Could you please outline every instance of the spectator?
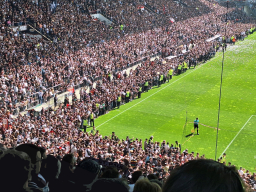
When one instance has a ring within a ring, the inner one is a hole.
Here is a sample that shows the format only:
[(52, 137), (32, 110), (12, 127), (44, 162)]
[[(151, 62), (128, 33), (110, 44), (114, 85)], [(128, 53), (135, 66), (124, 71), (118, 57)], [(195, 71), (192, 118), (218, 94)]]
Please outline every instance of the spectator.
[(59, 179), (63, 182), (69, 182), (73, 180), (73, 175), (75, 167), (76, 162), (75, 158), (73, 154), (67, 154), (62, 158), (61, 165), (61, 171), (59, 177)]
[(120, 179), (109, 179), (101, 178), (103, 179), (98, 179), (92, 186), (91, 192), (98, 192), (103, 190), (107, 191), (116, 192), (128, 192), (129, 187), (128, 186), (125, 182)]
[(152, 186), (151, 192), (162, 192), (162, 190), (160, 186), (156, 183), (155, 182), (151, 182), (151, 188)]
[(159, 186), (157, 187), (156, 188), (157, 184), (155, 186), (155, 182), (152, 186), (152, 184), (147, 178), (143, 178), (145, 179), (142, 179), (136, 182), (136, 184), (135, 184), (133, 192), (138, 192), (136, 191), (145, 192), (152, 192), (150, 191), (158, 192), (158, 190), (156, 190), (160, 188)]
[(150, 174), (146, 177), (150, 180), (158, 179), (158, 177), (154, 174)]
[(109, 166), (105, 168), (100, 178), (119, 178), (119, 174), (117, 168), (112, 166)]
[(27, 153), (31, 160), (32, 168), (31, 173), (32, 179), (29, 181), (28, 186), (33, 189), (38, 189), (42, 190), (46, 192), (49, 191), (48, 183), (46, 181), (40, 173), (42, 159), (41, 155), (40, 148), (35, 145), (31, 144), (22, 144), (14, 148), (18, 151), (21, 151)]
[(132, 180), (130, 185), (129, 183), (129, 192), (133, 192), (135, 184), (142, 175), (142, 171), (136, 171), (132, 173)]
[(38, 148), (40, 149), (41, 157), (42, 159), (46, 159), (47, 158), (46, 149), (42, 147)]
[(19, 191), (23, 192), (27, 191), (27, 192), (31, 191), (28, 187), (28, 181), (31, 176), (30, 162), (30, 158), (29, 157), (26, 153), (14, 150), (15, 149), (9, 149), (3, 152), (0, 156), (0, 167), (3, 177), (1, 177), (1, 191)]
[(163, 187), (163, 192), (183, 192), (187, 191), (196, 192), (201, 192), (205, 191), (212, 192), (210, 191), (219, 192), (225, 191), (228, 192), (243, 192), (244, 188), (243, 183), (235, 167), (228, 167), (220, 163), (216, 162), (212, 160), (199, 159), (197, 160), (189, 161), (189, 162), (173, 170)]
[(91, 188), (91, 184), (95, 181), (96, 181), (100, 173), (100, 167), (98, 163), (90, 159), (85, 159), (79, 163), (76, 168), (74, 174), (74, 180), (77, 188), (76, 191), (85, 191)]
[(158, 186), (159, 184), (159, 186), (162, 190), (163, 183), (157, 179), (153, 179), (149, 181), (152, 183), (156, 183)]
[(52, 191), (56, 191), (58, 190), (58, 186), (62, 184), (59, 179), (58, 180), (60, 174), (61, 168), (61, 163), (58, 159), (51, 155), (47, 155), (47, 158), (43, 159), (42, 163), (41, 172), (44, 177), (49, 183), (49, 187), (51, 190)]

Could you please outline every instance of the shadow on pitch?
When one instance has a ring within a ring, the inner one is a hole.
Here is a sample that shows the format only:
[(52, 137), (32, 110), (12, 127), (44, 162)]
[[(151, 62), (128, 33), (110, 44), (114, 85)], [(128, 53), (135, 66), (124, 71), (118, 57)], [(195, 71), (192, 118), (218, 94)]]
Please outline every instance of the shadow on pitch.
[(193, 135), (193, 133), (189, 134), (184, 137), (189, 137)]

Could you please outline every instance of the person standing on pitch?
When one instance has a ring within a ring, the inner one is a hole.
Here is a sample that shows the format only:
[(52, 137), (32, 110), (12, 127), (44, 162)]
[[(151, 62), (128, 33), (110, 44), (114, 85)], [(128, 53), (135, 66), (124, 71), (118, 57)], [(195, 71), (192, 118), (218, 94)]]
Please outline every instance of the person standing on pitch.
[(198, 130), (199, 126), (198, 128), (199, 120), (197, 117), (195, 121), (194, 119), (194, 130), (197, 129), (197, 135), (199, 135)]

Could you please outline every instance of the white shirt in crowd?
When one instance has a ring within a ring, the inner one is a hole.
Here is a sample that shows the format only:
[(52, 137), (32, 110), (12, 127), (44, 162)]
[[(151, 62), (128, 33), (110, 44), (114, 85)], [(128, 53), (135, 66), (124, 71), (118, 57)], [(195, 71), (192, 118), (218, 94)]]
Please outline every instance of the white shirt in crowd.
[(241, 177), (244, 173), (243, 170), (239, 169), (238, 171)]

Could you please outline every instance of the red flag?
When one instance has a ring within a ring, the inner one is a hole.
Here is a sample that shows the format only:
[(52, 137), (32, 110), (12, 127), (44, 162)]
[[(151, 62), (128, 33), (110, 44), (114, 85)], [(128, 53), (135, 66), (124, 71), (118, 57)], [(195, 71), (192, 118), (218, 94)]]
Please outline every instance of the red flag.
[(70, 87), (72, 88), (68, 88), (68, 92), (73, 93), (75, 92), (74, 87)]

